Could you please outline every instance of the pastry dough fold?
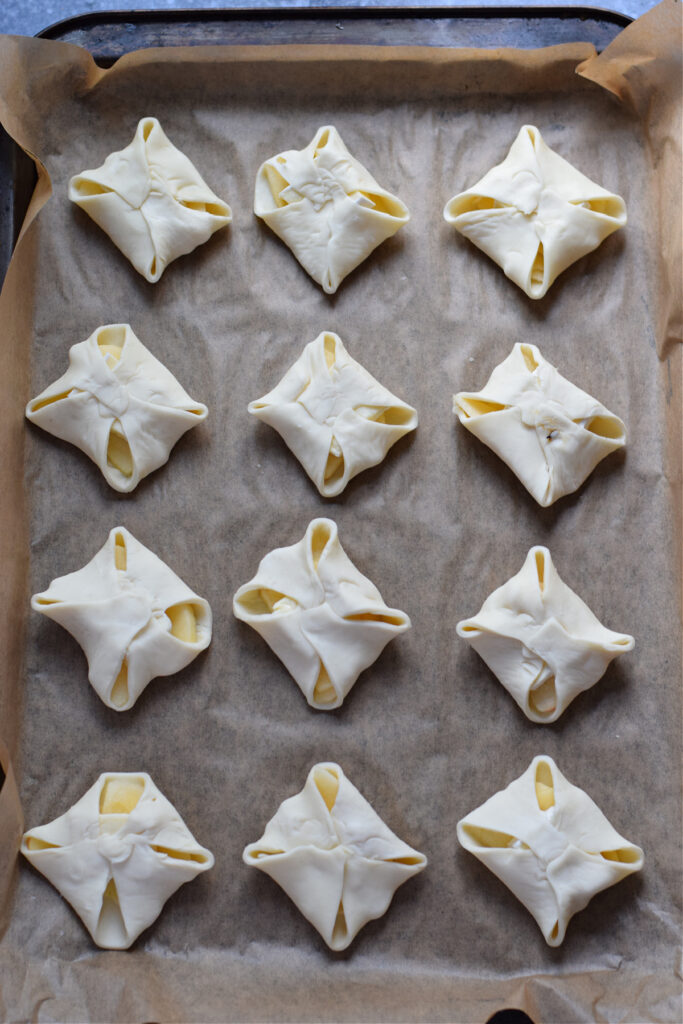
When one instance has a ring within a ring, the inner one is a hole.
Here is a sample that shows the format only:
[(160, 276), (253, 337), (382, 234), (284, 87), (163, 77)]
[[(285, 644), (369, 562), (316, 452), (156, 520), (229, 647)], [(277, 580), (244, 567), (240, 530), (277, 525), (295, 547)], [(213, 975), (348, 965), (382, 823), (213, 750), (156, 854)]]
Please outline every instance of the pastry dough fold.
[(520, 900), (534, 917), (549, 945), (558, 947), (562, 942), (571, 916), (586, 906), (594, 895), (640, 869), (643, 864), (643, 851), (618, 833), (587, 794), (567, 781), (550, 756), (536, 756), (524, 774), (462, 819), (456, 827), (460, 844), (486, 865)]
[(243, 854), (243, 862), (266, 873), (282, 887), (308, 921), (317, 929), (329, 947), (336, 951), (346, 949), (366, 922), (384, 915), (397, 888), (427, 865), (426, 857), (403, 842), (385, 825), (370, 805), (346, 777), (338, 764), (321, 763), (312, 767), (302, 792), (285, 800), (268, 824), (260, 841), (247, 845)]
[(578, 489), (603, 458), (626, 444), (625, 424), (597, 400), (568, 381), (545, 359), (535, 345), (517, 343), (510, 354), (493, 372), (484, 388), (478, 392), (460, 392), (454, 396), (453, 407), (462, 424), (500, 457), (512, 470), (539, 504), (545, 508), (561, 497)]
[(287, 245), (308, 274), (329, 294), (334, 293), (343, 279), (353, 270), (382, 242), (394, 234), (409, 220), (408, 209), (398, 198), (382, 188), (367, 170), (351, 155), (334, 126), (323, 126), (305, 149), (285, 151), (264, 162), (257, 173), (254, 204), (254, 211)]
[(329, 498), (341, 493), (350, 479), (364, 470), (381, 462), (393, 444), (418, 426), (417, 411), (388, 391), (348, 354), (340, 338), (332, 332), (323, 332), (308, 344), (299, 358), (273, 390), (247, 407), (250, 413), (276, 429), (299, 460), (321, 495)]
[(83, 209), (107, 234), (140, 274), (152, 283), (158, 281), (167, 265), (179, 256), (189, 253), (232, 219), (231, 208), (209, 188), (189, 159), (170, 142), (156, 118), (147, 117), (140, 120), (133, 141), (123, 150), (110, 154), (101, 167), (81, 172), (70, 179), (68, 193), (69, 199)]
[(374, 662), (389, 641), (410, 627), (410, 619), (404, 612), (386, 606), (377, 588), (356, 569), (341, 547), (336, 524), (331, 519), (319, 518), (310, 523), (303, 539), (292, 546), (273, 550), (262, 559), (255, 577), (238, 589), (233, 602), (234, 615), (255, 629), (282, 661), (301, 689), (310, 705), (316, 709), (329, 710), (340, 706), (361, 672)]
[(30, 830), (23, 837), (21, 851), (31, 864), (47, 878), (79, 915), (97, 945), (104, 948), (125, 949), (156, 919), (168, 898), (184, 883), (213, 866), (214, 856), (198, 844), (173, 806), (158, 789), (148, 774), (144, 773), (104, 773), (73, 807), (50, 823)]
[(453, 197), (444, 208), (445, 219), (501, 266), (506, 275), (533, 299), (543, 297), (558, 275), (575, 261), (598, 247), (603, 240), (627, 222), (624, 200), (593, 182), (547, 146), (536, 126), (525, 125), (520, 130), (506, 158), (469, 189)]
[(612, 632), (601, 625), (589, 608), (559, 577), (547, 548), (538, 546), (530, 549), (522, 569), (487, 598), (478, 614), (457, 624), (457, 634), (471, 645), (503, 684), (529, 719), (538, 723), (554, 722), (577, 695), (595, 684), (603, 675), (612, 659), (634, 648), (634, 637)]

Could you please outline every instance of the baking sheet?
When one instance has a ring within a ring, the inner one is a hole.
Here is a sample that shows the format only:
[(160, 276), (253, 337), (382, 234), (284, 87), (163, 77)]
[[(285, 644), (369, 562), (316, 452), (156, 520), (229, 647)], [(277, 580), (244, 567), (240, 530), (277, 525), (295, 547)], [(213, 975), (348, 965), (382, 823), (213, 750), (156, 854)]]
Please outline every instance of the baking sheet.
[[(76, 801), (102, 770), (147, 770), (216, 859), (215, 869), (181, 889), (129, 953), (96, 951), (70, 907), (25, 863), (0, 881), (8, 926), (0, 945), (0, 1011), (7, 1020), (170, 1021), (480, 1021), (505, 1004), (522, 1007), (538, 1022), (676, 1020), (679, 1013), (680, 795), (673, 767), (680, 751), (679, 545), (680, 423), (680, 298), (674, 285), (679, 246), (670, 204), (678, 198), (676, 59), (669, 51), (680, 10), (667, 3), (628, 30), (612, 59), (580, 44), (533, 52), (301, 47), (143, 51), (102, 72), (75, 47), (24, 39), (2, 40), (0, 109), (6, 130), (44, 164), (32, 213), (53, 193), (23, 233), (0, 300), (5, 350), (2, 550), (5, 670), (0, 690), (0, 731), (14, 761), (27, 825), (48, 821)], [(311, 518), (327, 514), (336, 519), (347, 554), (414, 623), (360, 679), (339, 712), (315, 713), (262, 640), (231, 616), (231, 597), (268, 549), (300, 540)], [(215, 635), (210, 649), (178, 676), (153, 682), (130, 713), (109, 711), (91, 690), (81, 649), (56, 624), (25, 613), (28, 595), (89, 559), (119, 523), (153, 549), (213, 606)], [(336, 760), (393, 830), (430, 858), (428, 869), (399, 890), (387, 915), (365, 927), (348, 952), (334, 956), (271, 880), (242, 866), (241, 851), (318, 760)], [(522, 905), (454, 840), (456, 820), (515, 777), (542, 751), (594, 798), (620, 832), (646, 849), (645, 871), (600, 894), (572, 923), (562, 948), (550, 950)], [(124, 320), (211, 414), (179, 443), (167, 465), (127, 496), (116, 495), (82, 454), (23, 423), (23, 404), (64, 370), (68, 347), (105, 323)], [(444, 202), (502, 158), (522, 123), (537, 123), (549, 145), (627, 200), (630, 225), (562, 275), (542, 302), (531, 301), (440, 218)], [(546, 543), (563, 578), (609, 627), (634, 634), (637, 645), (551, 727), (533, 726), (455, 632), (455, 624), (519, 568), (531, 544)], [(541, 510), (500, 462), (453, 421), (451, 394), (479, 387), (519, 339), (533, 343), (569, 378), (624, 418), (630, 436), (627, 451), (603, 461), (579, 493)], [(353, 154), (409, 205), (412, 221), (327, 298), (250, 210), (258, 163), (283, 148), (302, 147), (324, 123), (334, 123)], [(420, 413), (420, 428), (334, 501), (323, 501), (274, 431), (249, 419), (245, 403), (268, 390), (323, 328), (338, 332), (354, 357)], [(129, 142), (139, 118), (152, 113), (233, 211), (234, 224), (149, 286), (66, 195), (67, 178)], [(17, 847), (17, 807), (6, 781), (0, 802), (4, 864)], [(574, 73), (579, 62), (620, 97)]]

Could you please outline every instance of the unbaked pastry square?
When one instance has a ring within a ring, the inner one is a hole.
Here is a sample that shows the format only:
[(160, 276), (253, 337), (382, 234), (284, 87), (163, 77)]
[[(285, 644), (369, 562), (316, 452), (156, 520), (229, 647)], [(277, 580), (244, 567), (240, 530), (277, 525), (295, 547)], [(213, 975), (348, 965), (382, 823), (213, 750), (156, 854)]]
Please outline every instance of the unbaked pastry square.
[(249, 413), (276, 429), (302, 465), (322, 496), (330, 498), (341, 493), (350, 479), (360, 472), (381, 462), (393, 444), (418, 426), (417, 411), (391, 393), (349, 355), (340, 338), (332, 332), (324, 332), (306, 346), (302, 354), (274, 389), (248, 406)]
[(141, 773), (103, 773), (92, 787), (64, 814), (47, 824), (26, 831), (20, 849), (30, 863), (46, 877), (75, 910), (98, 946), (110, 949), (128, 949), (143, 930), (155, 921), (167, 900), (180, 886), (213, 866), (214, 856), (198, 844), (174, 807), (158, 789), (148, 774)]
[(549, 946), (558, 946), (563, 942), (569, 921), (574, 914), (586, 907), (594, 895), (641, 869), (643, 865), (643, 851), (618, 833), (588, 795), (565, 778), (549, 756), (541, 755), (534, 758), (529, 767), (521, 776), (458, 822), (457, 835), (462, 846), (475, 856), (505, 884), (533, 915)]
[(286, 244), (309, 275), (329, 294), (334, 293), (343, 279), (371, 254), (375, 248), (398, 231), (410, 218), (408, 210), (402, 201), (380, 186), (366, 168), (350, 154), (334, 126), (324, 126), (319, 129), (310, 143), (302, 150), (284, 151), (265, 161), (257, 173), (254, 204), (254, 211)]
[(328, 946), (336, 952), (347, 948), (364, 924), (385, 914), (398, 887), (426, 866), (427, 858), (400, 840), (385, 824), (336, 763), (319, 763), (312, 768), (302, 791), (282, 803), (259, 841), (248, 845), (243, 852), (243, 862), (264, 872), (281, 886), (303, 915), (319, 932)]
[(509, 278), (535, 300), (543, 297), (559, 274), (578, 259), (595, 249), (612, 233), (627, 223), (625, 200), (593, 182), (546, 145), (538, 128), (526, 124), (520, 130), (506, 158), (469, 189), (454, 196), (445, 206), (444, 219), (497, 263)]
[(170, 142), (156, 118), (146, 117), (140, 120), (132, 142), (125, 149), (110, 154), (100, 167), (83, 171), (70, 179), (68, 191), (69, 199), (84, 210), (106, 233), (139, 273), (152, 283), (158, 281), (169, 263), (207, 241), (215, 231), (231, 222), (231, 208), (210, 189), (190, 160)]
[(329, 710), (340, 706), (361, 672), (376, 660), (388, 642), (411, 626), (408, 615), (385, 604), (379, 591), (353, 564), (341, 547), (336, 524), (328, 518), (317, 518), (310, 523), (302, 540), (291, 546), (273, 550), (262, 559), (255, 577), (238, 589), (233, 601), (233, 614), (258, 632), (282, 661), (301, 689), (310, 705), (318, 710)]

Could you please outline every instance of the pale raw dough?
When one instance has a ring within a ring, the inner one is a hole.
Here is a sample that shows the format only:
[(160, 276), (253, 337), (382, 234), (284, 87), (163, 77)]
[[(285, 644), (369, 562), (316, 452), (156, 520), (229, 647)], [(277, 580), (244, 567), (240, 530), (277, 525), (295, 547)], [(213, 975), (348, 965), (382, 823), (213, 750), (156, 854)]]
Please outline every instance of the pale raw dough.
[(426, 866), (427, 858), (400, 840), (383, 822), (336, 763), (319, 763), (312, 768), (302, 792), (284, 801), (268, 824), (261, 839), (245, 848), (242, 858), (248, 866), (257, 867), (276, 881), (334, 951), (346, 949), (365, 924), (385, 913), (398, 887)]
[(534, 345), (517, 343), (510, 354), (493, 372), (484, 388), (478, 392), (461, 392), (455, 395), (453, 407), (463, 425), (498, 455), (512, 470), (540, 505), (546, 507), (561, 497), (578, 489), (600, 461), (607, 455), (625, 445), (625, 424), (595, 399), (562, 377)]
[(80, 644), (88, 661), (90, 682), (106, 706), (121, 711), (131, 708), (152, 678), (176, 673), (185, 667), (210, 644), (212, 628), (211, 610), (207, 601), (197, 595), (163, 562), (121, 526), (111, 531), (103, 548), (82, 569), (54, 580), (46, 592), (34, 595), (31, 601), (32, 608), (63, 626)]
[(254, 628), (283, 662), (305, 695), (309, 704), (316, 709), (329, 710), (340, 706), (361, 672), (374, 662), (389, 641), (410, 627), (410, 618), (403, 612), (386, 606), (377, 588), (356, 569), (341, 547), (336, 524), (331, 519), (319, 518), (310, 523), (303, 539), (294, 545), (274, 550), (262, 559), (255, 577), (237, 590), (233, 603), (234, 615)]
[(634, 648), (634, 637), (609, 631), (601, 624), (588, 607), (559, 577), (547, 547), (532, 547), (521, 570), (487, 598), (478, 614), (457, 624), (458, 635), (467, 641), (483, 659), (529, 719), (538, 723), (554, 722), (577, 695), (595, 684), (603, 675), (612, 659)]
[(396, 197), (381, 187), (367, 170), (349, 152), (333, 126), (323, 126), (305, 149), (284, 151), (264, 162), (257, 173), (255, 192), (254, 211), (287, 245), (307, 272), (329, 294), (334, 293), (343, 279), (353, 270), (380, 244), (410, 220), (407, 207)]
[(276, 387), (263, 397), (249, 404), (248, 411), (277, 430), (323, 496), (332, 497), (341, 493), (350, 479), (362, 471), (381, 462), (392, 445), (404, 435), (418, 427), (417, 411), (399, 399), (385, 388), (348, 354), (340, 338), (332, 332), (324, 332), (306, 346), (302, 354)]
[(544, 296), (558, 275), (575, 261), (598, 247), (607, 236), (627, 223), (624, 199), (594, 183), (546, 145), (537, 127), (525, 125), (521, 129), (506, 158), (469, 189), (453, 197), (445, 206), (444, 218), (503, 268), (507, 276), (535, 300)]
[(98, 946), (111, 949), (126, 949), (159, 915), (167, 899), (184, 883), (214, 866), (214, 858), (210, 851), (199, 846), (173, 806), (158, 789), (148, 774), (142, 773), (106, 773), (64, 814), (48, 824), (29, 830), (23, 837), (21, 851), (33, 866), (44, 875), (76, 911)]
[(128, 324), (111, 324), (99, 328), (85, 341), (72, 346), (69, 352), (69, 367), (64, 375), (26, 405), (26, 415), (29, 420), (55, 436), (76, 445), (97, 464), (110, 486), (119, 492), (130, 493), (144, 477), (166, 463), (173, 447), (182, 435), (207, 417), (207, 406), (193, 401), (174, 377), (138, 339)]
[(151, 282), (157, 282), (169, 263), (207, 241), (214, 232), (232, 221), (231, 208), (209, 188), (189, 159), (170, 142), (156, 118), (146, 117), (139, 121), (133, 141), (125, 149), (110, 154), (101, 167), (81, 172), (70, 179), (68, 193), (69, 199), (83, 209), (107, 234), (140, 274)]
[(457, 826), (457, 836), (462, 846), (474, 855), (499, 878), (531, 912), (550, 947), (562, 944), (570, 918), (586, 906), (593, 896), (641, 868), (644, 852), (617, 833), (587, 793), (567, 781), (550, 757), (542, 755), (534, 758), (525, 773), (461, 820)]

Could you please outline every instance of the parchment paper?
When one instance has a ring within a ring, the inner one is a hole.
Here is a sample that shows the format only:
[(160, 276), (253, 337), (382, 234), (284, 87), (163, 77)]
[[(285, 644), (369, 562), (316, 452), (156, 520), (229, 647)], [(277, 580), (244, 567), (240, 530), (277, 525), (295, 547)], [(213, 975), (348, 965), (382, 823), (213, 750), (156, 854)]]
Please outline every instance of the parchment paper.
[[(147, 770), (216, 859), (215, 869), (178, 891), (157, 921), (127, 953), (97, 951), (69, 906), (24, 862), (13, 870), (22, 822), (11, 770), (0, 797), (0, 927), (0, 1016), (11, 1021), (483, 1021), (503, 1005), (522, 1007), (538, 1022), (679, 1020), (681, 983), (676, 961), (680, 929), (680, 347), (673, 344), (680, 321), (679, 5), (667, 2), (630, 28), (599, 59), (585, 43), (534, 52), (332, 47), (185, 49), (133, 53), (104, 73), (75, 46), (9, 37), (0, 42), (0, 115), (9, 133), (42, 163), (38, 189), (0, 299), (3, 451), (0, 482), (2, 576), (0, 731), (14, 765), (27, 826), (42, 823), (67, 810), (103, 770)], [(386, 917), (367, 926), (345, 954), (332, 955), (274, 882), (242, 866), (241, 851), (318, 760), (336, 760), (392, 829), (430, 858), (427, 870), (399, 890)], [(414, 628), (389, 646), (336, 713), (315, 713), (264, 642), (231, 615), (231, 597), (270, 548), (299, 541), (312, 517), (335, 517), (344, 549), (390, 603), (409, 612)], [(88, 561), (118, 523), (155, 551), (213, 606), (215, 635), (210, 649), (178, 676), (153, 682), (130, 712), (108, 710), (90, 688), (81, 648), (57, 625), (28, 612), (28, 595)], [(645, 871), (597, 896), (572, 922), (562, 948), (549, 949), (527, 911), (486, 869), (456, 845), (455, 822), (518, 775), (542, 751), (593, 797), (619, 831), (646, 849)], [(68, 348), (106, 322), (129, 321), (141, 339), (210, 410), (210, 419), (180, 441), (168, 464), (126, 497), (115, 494), (84, 455), (23, 422), (23, 404), (65, 370)], [(549, 145), (628, 202), (629, 225), (563, 274), (545, 299), (535, 304), (441, 219), (444, 202), (502, 159), (522, 123), (538, 124)], [(551, 727), (530, 724), (476, 655), (456, 637), (455, 624), (519, 568), (534, 543), (548, 544), (559, 572), (610, 628), (634, 634), (637, 645)], [(453, 420), (451, 393), (483, 386), (491, 371), (521, 339), (534, 343), (565, 375), (627, 421), (629, 447), (603, 461), (579, 493), (541, 510), (502, 463)], [(327, 298), (251, 211), (255, 171), (263, 159), (285, 148), (302, 148), (322, 124), (335, 123), (351, 152), (409, 205), (412, 221)], [(419, 410), (420, 429), (333, 501), (322, 500), (276, 433), (248, 417), (245, 404), (271, 387), (322, 329), (334, 330), (369, 371)], [(234, 212), (234, 224), (149, 286), (66, 195), (67, 178), (128, 144), (140, 117), (152, 113)]]

